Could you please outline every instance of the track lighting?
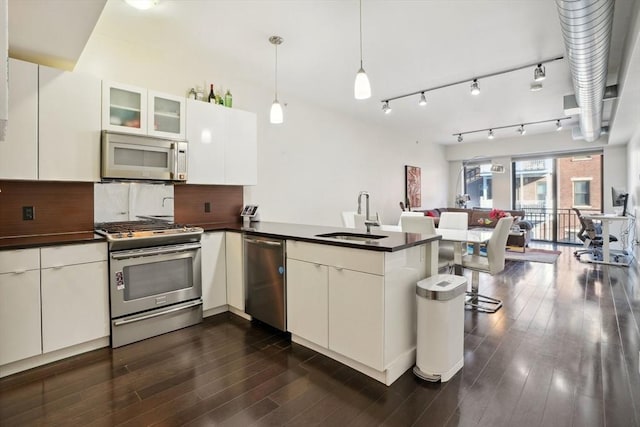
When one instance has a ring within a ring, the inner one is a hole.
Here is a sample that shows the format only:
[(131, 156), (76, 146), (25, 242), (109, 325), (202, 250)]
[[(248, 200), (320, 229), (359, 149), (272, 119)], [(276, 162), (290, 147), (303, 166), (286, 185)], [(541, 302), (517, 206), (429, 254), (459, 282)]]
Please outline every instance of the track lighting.
[[(424, 107), (423, 100), (423, 95), (429, 92), (467, 83), (471, 80), (470, 91), (473, 95), (478, 95), (480, 92), (479, 80), (493, 77), (525, 69), (529, 69), (535, 65), (534, 76), (535, 82), (531, 82), (530, 91), (537, 91), (542, 89), (541, 81), (546, 76), (545, 71), (544, 64), (564, 59), (564, 56), (559, 56), (505, 70), (498, 71), (482, 75), (478, 75), (467, 79), (444, 84), (404, 94), (383, 99), (379, 102), (385, 102), (408, 97), (416, 95), (420, 95), (419, 105)], [(365, 77), (364, 71), (361, 64), (361, 70)], [(362, 51), (361, 58), (362, 60)]]
[(385, 114), (389, 114), (392, 110), (390, 106), (389, 105), (389, 101), (385, 101), (383, 104), (382, 110)]
[(538, 82), (543, 81), (546, 77), (546, 73), (545, 66), (544, 68), (540, 62), (534, 70), (534, 81)]
[(363, 67), (362, 40), (362, 0), (360, 0), (359, 4), (360, 30), (360, 67), (356, 75), (354, 87), (354, 95), (355, 99), (360, 100), (367, 99), (371, 97), (371, 89), (369, 80)]
[(418, 103), (419, 106), (425, 106), (427, 105), (427, 101), (424, 92), (422, 92), (421, 95), (420, 99)]
[(472, 95), (477, 95), (481, 92), (480, 91), (479, 85), (477, 79), (474, 79), (471, 85), (470, 91)]
[[(517, 127), (516, 131), (521, 135), (525, 135), (526, 131), (525, 126), (530, 125), (534, 125), (544, 123), (555, 122), (556, 126), (556, 132), (562, 129), (561, 120), (566, 120), (572, 118), (568, 116), (560, 118), (531, 122), (527, 122), (519, 124), (515, 124), (502, 126), (494, 126), (490, 128), (480, 129), (469, 131), (461, 132), (457, 132), (451, 135), (457, 137), (457, 142), (463, 142), (463, 135), (476, 133), (483, 132), (487, 132), (487, 139), (495, 139), (495, 130), (500, 129), (512, 128)], [(386, 100), (385, 103), (389, 103)]]

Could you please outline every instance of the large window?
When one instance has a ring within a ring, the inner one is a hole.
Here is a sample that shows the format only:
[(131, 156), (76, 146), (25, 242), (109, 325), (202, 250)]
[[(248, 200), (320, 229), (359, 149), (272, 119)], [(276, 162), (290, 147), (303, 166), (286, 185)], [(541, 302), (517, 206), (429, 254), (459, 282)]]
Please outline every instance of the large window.
[(514, 207), (525, 211), (525, 217), (532, 225), (532, 238), (538, 240), (581, 243), (576, 236), (580, 228), (579, 218), (573, 208), (579, 209), (582, 214), (602, 212), (602, 152), (594, 152), (555, 155), (539, 158), (530, 157), (514, 160), (512, 171)]
[(590, 206), (590, 180), (585, 179), (573, 178), (573, 206)]
[(464, 169), (465, 183), (464, 189), (466, 194), (468, 194), (470, 199), (465, 206), (469, 207), (493, 208), (492, 185), (492, 180), (491, 163), (467, 164)]

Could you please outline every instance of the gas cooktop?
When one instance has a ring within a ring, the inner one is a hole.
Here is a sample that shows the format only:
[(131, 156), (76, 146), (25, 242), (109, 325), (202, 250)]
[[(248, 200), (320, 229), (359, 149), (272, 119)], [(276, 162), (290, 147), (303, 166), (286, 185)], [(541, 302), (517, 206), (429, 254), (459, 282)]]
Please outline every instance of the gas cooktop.
[(156, 244), (162, 244), (178, 242), (180, 237), (189, 238), (185, 241), (192, 241), (191, 236), (197, 236), (199, 241), (200, 235), (205, 231), (199, 227), (191, 227), (184, 225), (160, 221), (142, 220), (144, 221), (133, 221), (111, 222), (99, 223), (95, 224), (95, 232), (102, 235), (106, 236), (109, 242), (140, 241), (152, 241)]

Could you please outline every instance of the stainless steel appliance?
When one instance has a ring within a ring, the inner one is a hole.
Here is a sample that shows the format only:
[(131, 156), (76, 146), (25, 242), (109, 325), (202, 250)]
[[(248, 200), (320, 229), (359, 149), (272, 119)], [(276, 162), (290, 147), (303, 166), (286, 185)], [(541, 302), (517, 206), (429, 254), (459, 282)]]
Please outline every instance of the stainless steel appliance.
[(282, 331), (286, 331), (286, 293), (285, 270), (285, 242), (281, 240), (245, 235), (244, 244), (245, 311), (253, 317)]
[(160, 221), (132, 221), (96, 224), (96, 232), (106, 236), (109, 246), (109, 285), (111, 320), (111, 343), (113, 348), (202, 322), (201, 240), (203, 229), (198, 227), (188, 227)]
[(176, 181), (187, 181), (187, 168), (188, 146), (186, 141), (181, 141), (103, 131), (101, 151), (102, 158), (101, 171), (102, 178), (109, 179), (134, 179)]

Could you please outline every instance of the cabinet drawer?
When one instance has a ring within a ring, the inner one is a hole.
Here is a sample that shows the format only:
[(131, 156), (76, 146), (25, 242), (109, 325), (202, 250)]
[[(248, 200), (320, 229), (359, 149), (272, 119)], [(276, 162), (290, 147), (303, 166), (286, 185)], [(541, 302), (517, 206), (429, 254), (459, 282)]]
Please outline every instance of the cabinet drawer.
[(384, 254), (379, 252), (348, 248), (329, 245), (317, 244), (288, 240), (287, 243), (287, 256), (290, 258), (326, 265), (379, 275), (384, 275)]
[(42, 248), (41, 253), (42, 268), (59, 267), (65, 265), (72, 265), (107, 260), (107, 245), (102, 241), (97, 243), (77, 244), (71, 245), (57, 246)]
[(5, 273), (15, 273), (38, 269), (40, 268), (40, 251), (37, 247), (32, 249), (12, 250), (0, 251), (0, 274)]

